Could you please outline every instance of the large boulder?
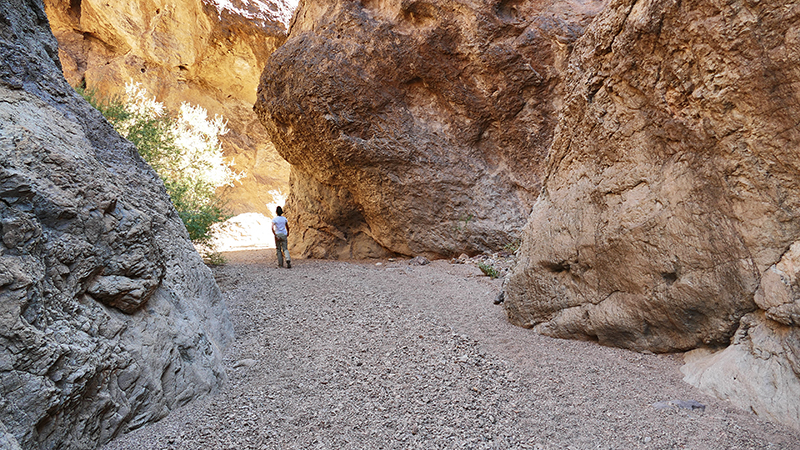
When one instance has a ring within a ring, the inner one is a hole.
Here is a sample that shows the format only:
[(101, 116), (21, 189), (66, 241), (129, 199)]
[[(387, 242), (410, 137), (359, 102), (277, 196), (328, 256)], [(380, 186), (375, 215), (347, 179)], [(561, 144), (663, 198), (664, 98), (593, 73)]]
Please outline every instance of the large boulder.
[(46, 10), (54, 33), (59, 43), (59, 56), (67, 79), (72, 86), (82, 86), (107, 96), (120, 95), (129, 81), (139, 83), (168, 108), (175, 110), (184, 102), (202, 106), (212, 115), (219, 114), (226, 119), (229, 132), (221, 137), (225, 157), (234, 162), (234, 169), (247, 175), (233, 186), (221, 190), (229, 211), (234, 214), (250, 212), (269, 213), (267, 205), (288, 193), (289, 166), (276, 152), (263, 127), (252, 112), (258, 81), (267, 57), (286, 40), (286, 27), (297, 0), (271, 0), (267, 2), (183, 0), (142, 0), (119, 2), (92, 0), (45, 0)]
[[(506, 284), (505, 306), (511, 321), (551, 336), (595, 340), (606, 345), (661, 352), (728, 345), (739, 328), (732, 352), (747, 353), (751, 361), (765, 359), (773, 348), (778, 378), (798, 377), (796, 275), (783, 276), (777, 266), (800, 236), (800, 134), (796, 123), (800, 112), (800, 8), (779, 1), (735, 2), (655, 0), (647, 1), (615, 0), (592, 24), (573, 50), (563, 108), (549, 158), (546, 182), (526, 227), (518, 265)], [(787, 398), (796, 404), (796, 393)]]
[(71, 88), (60, 71), (57, 46), (40, 0), (7, 0), (0, 12), (0, 440), (2, 447), (79, 449), (96, 448), (120, 432), (160, 419), (172, 409), (216, 389), (225, 378), (220, 353), (232, 339), (233, 332), (223, 298), (211, 274), (189, 242), (188, 236), (157, 175), (142, 161), (133, 145), (121, 138), (106, 121)]
[(544, 2), (455, 0), (404, 1), (372, 1), (329, 0), (300, 2), (286, 43), (271, 56), (261, 78), (255, 109), (280, 154), (293, 166), (287, 212), (295, 238), (290, 239), (291, 250), (299, 256), (349, 258), (379, 256), (391, 253), (435, 256), (496, 250), (515, 241), (540, 190), (544, 160), (551, 142), (563, 86), (563, 67), (574, 42), (603, 3), (562, 0)]

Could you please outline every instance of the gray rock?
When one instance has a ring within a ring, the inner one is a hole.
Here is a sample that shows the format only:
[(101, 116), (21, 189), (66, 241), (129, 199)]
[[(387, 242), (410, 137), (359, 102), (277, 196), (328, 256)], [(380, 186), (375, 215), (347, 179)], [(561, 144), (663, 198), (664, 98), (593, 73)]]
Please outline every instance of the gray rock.
[(412, 265), (420, 266), (430, 264), (430, 260), (429, 260), (423, 256), (417, 256), (408, 261), (411, 266)]
[(246, 358), (248, 359), (243, 359), (236, 362), (233, 367), (236, 368), (250, 368), (257, 364), (258, 360), (257, 362), (255, 359)]
[(21, 450), (21, 448), (15, 437), (8, 432), (2, 422), (0, 420), (0, 448), (7, 450)]
[(163, 418), (170, 410), (217, 388), (224, 379), (220, 350), (232, 340), (232, 331), (224, 302), (210, 272), (194, 249), (159, 179), (138, 155), (133, 145), (122, 139), (104, 119), (69, 87), (60, 71), (56, 46), (40, 1), (9, 0), (0, 12), (0, 203), (0, 424), (0, 447), (81, 449), (97, 447), (121, 432)]

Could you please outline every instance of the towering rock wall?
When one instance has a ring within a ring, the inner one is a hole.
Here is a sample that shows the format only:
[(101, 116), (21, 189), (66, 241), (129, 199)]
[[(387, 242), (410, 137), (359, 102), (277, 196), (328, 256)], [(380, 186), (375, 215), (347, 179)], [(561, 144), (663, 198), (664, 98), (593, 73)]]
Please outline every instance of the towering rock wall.
[(287, 42), (270, 57), (260, 84), (256, 110), (281, 155), (292, 165), (291, 190), (287, 212), (296, 237), (291, 240), (292, 250), (303, 256), (342, 258), (378, 257), (387, 253), (441, 255), (496, 250), (516, 240), (540, 188), (544, 160), (551, 142), (562, 91), (562, 71), (571, 47), (603, 2), (495, 0), (361, 1), (329, 0), (300, 2)]
[(566, 96), (549, 158), (546, 182), (526, 227), (518, 265), (506, 286), (506, 309), (511, 321), (551, 336), (596, 340), (603, 344), (663, 352), (735, 344), (713, 360), (695, 361), (689, 380), (780, 421), (800, 427), (799, 339), (800, 309), (796, 263), (800, 224), (800, 133), (797, 124), (800, 108), (800, 6), (778, 1), (653, 0), (647, 1), (615, 0), (593, 23), (576, 45), (568, 68)]
[(172, 409), (215, 389), (223, 379), (220, 349), (232, 340), (232, 329), (223, 300), (211, 274), (192, 247), (185, 230), (156, 174), (141, 160), (132, 144), (120, 138), (102, 116), (75, 93), (61, 74), (56, 45), (41, 0), (5, 0), (0, 17), (0, 447), (86, 449), (98, 447), (118, 433), (161, 418)]
[(73, 87), (82, 85), (109, 96), (121, 93), (129, 81), (140, 83), (169, 108), (175, 110), (183, 101), (202, 106), (211, 114), (221, 114), (228, 122), (229, 132), (221, 138), (226, 157), (234, 160), (236, 171), (245, 171), (247, 175), (233, 187), (225, 188), (223, 194), (232, 213), (267, 212), (266, 204), (274, 200), (270, 191), (288, 192), (288, 165), (276, 152), (265, 131), (252, 112), (258, 80), (267, 58), (286, 38), (286, 24), (291, 16), (292, 0), (277, 0), (265, 2), (258, 0), (215, 1), (211, 0), (141, 0), (122, 2), (110, 2), (95, 0), (45, 0), (47, 13), (54, 33), (59, 42), (59, 56), (67, 79)]

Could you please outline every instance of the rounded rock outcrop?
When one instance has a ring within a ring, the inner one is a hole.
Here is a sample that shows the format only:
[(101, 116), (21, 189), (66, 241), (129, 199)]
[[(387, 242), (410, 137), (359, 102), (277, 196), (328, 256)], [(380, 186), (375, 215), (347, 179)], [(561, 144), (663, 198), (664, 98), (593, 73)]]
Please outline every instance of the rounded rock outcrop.
[(496, 250), (516, 240), (540, 188), (544, 160), (552, 137), (562, 85), (562, 67), (572, 46), (603, 2), (554, 1), (550, 2), (437, 0), (423, 1), (342, 1), (302, 2), (295, 15), (287, 42), (270, 57), (262, 76), (255, 109), (280, 154), (292, 165), (291, 191), (286, 212), (297, 238), (289, 240), (293, 251), (302, 256), (336, 258), (359, 258), (391, 254), (440, 256)]

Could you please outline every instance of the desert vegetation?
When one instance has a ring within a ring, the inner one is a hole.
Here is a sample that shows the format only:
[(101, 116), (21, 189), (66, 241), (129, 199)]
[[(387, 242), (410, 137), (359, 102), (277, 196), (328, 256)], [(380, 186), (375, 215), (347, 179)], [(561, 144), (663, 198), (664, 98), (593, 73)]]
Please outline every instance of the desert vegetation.
[(231, 216), (226, 213), (224, 202), (217, 192), (220, 187), (232, 185), (245, 174), (232, 170), (233, 163), (225, 161), (219, 137), (227, 132), (225, 120), (221, 116), (209, 117), (207, 111), (199, 106), (183, 103), (177, 111), (169, 111), (140, 85), (132, 82), (126, 85), (124, 96), (105, 97), (95, 90), (78, 89), (84, 98), (93, 106), (100, 111), (121, 135), (136, 145), (140, 155), (159, 175), (194, 244), (200, 248), (205, 259), (213, 264), (221, 261), (212, 244), (216, 224), (221, 224)]

